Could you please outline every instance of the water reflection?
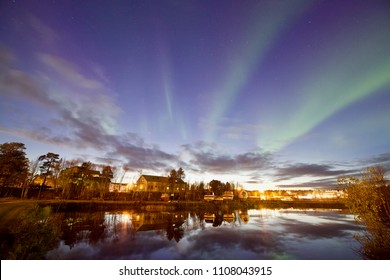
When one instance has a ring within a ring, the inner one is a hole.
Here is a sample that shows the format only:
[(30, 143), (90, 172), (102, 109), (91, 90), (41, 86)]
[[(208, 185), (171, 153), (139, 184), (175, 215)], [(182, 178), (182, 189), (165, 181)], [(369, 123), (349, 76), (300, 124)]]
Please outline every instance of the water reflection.
[[(137, 212), (132, 210), (119, 212), (97, 212), (87, 213), (77, 212), (55, 213), (46, 214), (45, 219), (40, 216), (30, 218), (29, 229), (25, 236), (14, 235), (12, 240), (8, 240), (7, 248), (13, 258), (80, 259), (361, 259), (355, 252), (359, 245), (353, 237), (361, 228), (353, 222), (353, 216), (337, 210), (304, 210), (284, 209), (280, 210), (260, 209), (259, 210), (233, 211), (220, 210), (213, 212)], [(46, 243), (37, 254), (15, 255), (16, 248), (21, 246), (28, 250), (36, 249), (24, 244), (16, 246), (12, 243), (18, 239), (31, 240), (38, 234), (42, 235), (41, 227), (30, 227), (33, 222), (44, 224)], [(19, 223), (10, 233), (21, 232)]]

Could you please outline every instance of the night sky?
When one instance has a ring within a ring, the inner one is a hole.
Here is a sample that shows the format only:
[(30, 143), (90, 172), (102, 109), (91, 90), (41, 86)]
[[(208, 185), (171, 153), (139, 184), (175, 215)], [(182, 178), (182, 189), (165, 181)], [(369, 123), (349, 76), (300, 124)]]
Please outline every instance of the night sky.
[(127, 168), (126, 181), (136, 180), (139, 174), (168, 175), (170, 169), (182, 167), (189, 182), (217, 180), (238, 183), (248, 188), (305, 187), (316, 188), (335, 187), (338, 176), (358, 173), (367, 166), (380, 164), (390, 170), (390, 0), (270, 1), (178, 1), (0, 1), (0, 142), (23, 142), (28, 156), (32, 160), (48, 152), (53, 152), (68, 160), (75, 159)]

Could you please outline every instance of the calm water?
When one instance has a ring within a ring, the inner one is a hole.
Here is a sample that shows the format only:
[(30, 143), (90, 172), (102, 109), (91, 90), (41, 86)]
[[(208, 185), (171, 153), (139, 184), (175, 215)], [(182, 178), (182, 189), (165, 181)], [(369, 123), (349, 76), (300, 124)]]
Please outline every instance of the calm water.
[(359, 245), (352, 236), (361, 230), (354, 222), (352, 215), (344, 213), (340, 210), (299, 210), (289, 209), (277, 210), (264, 209), (258, 210), (207, 213), (171, 212), (148, 212), (142, 213), (133, 211), (113, 212), (78, 213), (60, 213), (52, 214), (51, 220), (56, 221), (50, 230), (57, 236), (51, 248), (44, 250), (44, 258), (51, 259), (210, 259), (291, 259), (295, 260), (320, 259), (346, 259), (350, 260), (362, 258), (355, 252)]

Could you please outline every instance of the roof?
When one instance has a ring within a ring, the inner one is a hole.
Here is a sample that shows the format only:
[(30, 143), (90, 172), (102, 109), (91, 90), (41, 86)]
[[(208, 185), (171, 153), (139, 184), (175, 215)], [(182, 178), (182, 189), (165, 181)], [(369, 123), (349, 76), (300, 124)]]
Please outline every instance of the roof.
[[(141, 175), (141, 177), (144, 177), (147, 182), (152, 182), (165, 183), (169, 183), (169, 177), (160, 176), (148, 175)], [(185, 182), (181, 179), (179, 179), (175, 182), (184, 184)]]
[(149, 175), (143, 175), (139, 178), (144, 177), (146, 181), (151, 182), (157, 182), (164, 183), (168, 183), (168, 177), (159, 176)]

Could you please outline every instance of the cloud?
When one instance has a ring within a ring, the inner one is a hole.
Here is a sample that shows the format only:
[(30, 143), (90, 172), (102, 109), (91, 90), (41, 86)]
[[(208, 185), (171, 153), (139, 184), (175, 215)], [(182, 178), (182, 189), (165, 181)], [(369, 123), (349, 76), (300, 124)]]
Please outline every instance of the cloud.
[[(329, 179), (325, 179), (306, 181), (293, 183), (291, 184), (277, 184), (276, 187), (284, 189), (289, 189), (287, 188), (294, 189), (298, 188), (313, 189), (323, 189), (336, 188), (337, 186), (337, 180), (336, 178), (333, 178)], [(277, 181), (279, 180), (274, 180), (275, 183), (279, 182)], [(280, 180), (283, 181), (285, 180)]]
[(0, 132), (3, 133), (11, 134), (21, 138), (28, 139), (39, 142), (53, 145), (58, 146), (64, 145), (71, 146), (70, 143), (74, 143), (72, 138), (62, 135), (55, 135), (51, 133), (50, 134), (50, 129), (46, 127), (38, 128), (33, 130), (21, 129), (10, 129), (6, 127), (2, 126), (0, 126)]
[(34, 32), (39, 38), (42, 41), (49, 45), (52, 45), (59, 41), (60, 37), (59, 34), (41, 20), (37, 17), (31, 14), (27, 15), (27, 20), (29, 24)]
[(141, 169), (157, 172), (170, 168), (172, 164), (178, 161), (177, 156), (165, 152), (155, 145), (148, 145), (138, 135), (131, 133), (114, 136), (108, 136), (111, 150), (105, 154), (108, 157), (119, 157), (124, 159), (124, 164), (127, 169), (135, 171)]
[[(78, 67), (64, 59), (50, 54), (39, 54), (38, 57), (41, 62), (49, 68), (49, 72), (53, 70), (57, 73), (58, 77), (51, 77), (52, 86), (60, 89), (60, 93), (55, 95), (55, 99), (58, 104), (61, 117), (64, 123), (68, 122), (70, 125), (75, 127), (81, 137), (84, 136), (88, 138), (93, 135), (88, 135), (82, 132), (88, 131), (96, 133), (98, 129), (112, 134), (115, 131), (116, 123), (118, 117), (122, 111), (120, 107), (116, 105), (113, 97), (115, 94), (111, 89), (98, 79), (90, 78), (86, 77)], [(87, 127), (93, 127), (97, 129), (93, 131)]]
[[(306, 180), (298, 184), (301, 186), (310, 187), (333, 186), (337, 185), (337, 177), (342, 176), (360, 176), (362, 171), (366, 166), (377, 165), (382, 165), (388, 171), (390, 167), (390, 153), (383, 153), (370, 158), (358, 161), (352, 164), (350, 163), (343, 164), (334, 162), (332, 165), (328, 164), (316, 164), (298, 163), (283, 165), (281, 164), (273, 168), (276, 170), (274, 182), (279, 182), (302, 177), (313, 177), (313, 180)], [(289, 185), (279, 185), (279, 187), (292, 187)]]
[[(94, 79), (86, 78), (76, 66), (59, 57), (47, 54), (42, 54), (38, 55), (39, 60), (50, 69), (45, 70), (37, 70), (38, 74), (34, 76), (22, 70), (11, 64), (12, 56), (6, 49), (0, 47), (0, 69), (1, 73), (0, 82), (0, 91), (2, 96), (13, 99), (28, 100), (36, 105), (43, 105), (47, 114), (43, 117), (43, 121), (47, 121), (50, 115), (57, 115), (52, 118), (58, 126), (63, 126), (65, 130), (73, 131), (76, 135), (91, 144), (95, 141), (91, 137), (98, 137), (95, 139), (100, 139), (100, 133), (112, 133), (115, 129), (117, 117), (121, 112), (120, 107), (116, 105), (113, 97), (115, 94), (106, 86), (101, 82)], [(53, 70), (57, 72), (57, 76), (52, 75)], [(86, 131), (92, 133), (87, 135)]]
[(69, 127), (73, 124), (72, 136), (68, 136), (62, 135), (52, 129), (45, 127), (38, 129), (31, 130), (15, 129), (9, 129), (4, 127), (0, 127), (0, 132), (10, 133), (17, 136), (34, 140), (39, 142), (62, 146), (76, 147), (80, 150), (90, 148), (103, 152), (98, 158), (99, 161), (112, 161), (114, 157), (117, 163), (120, 163), (130, 171), (135, 171), (141, 169), (156, 172), (170, 168), (174, 162), (178, 162), (176, 156), (165, 152), (155, 145), (148, 145), (138, 135), (130, 133), (122, 135), (111, 135), (106, 133), (97, 127), (92, 126), (75, 118), (70, 117), (65, 121)]
[(22, 98), (27, 98), (33, 101), (38, 102), (45, 105), (50, 106), (56, 103), (48, 97), (39, 85), (32, 78), (32, 77), (25, 73), (16, 69), (8, 69), (5, 71), (1, 71), (0, 84), (0, 89), (1, 95)]
[(88, 78), (79, 71), (74, 64), (71, 63), (66, 60), (54, 55), (42, 53), (38, 55), (39, 59), (43, 63), (51, 69), (57, 72), (60, 76), (64, 78), (70, 83), (79, 87), (86, 89), (94, 90), (99, 89), (104, 89), (104, 84), (97, 80)]
[[(45, 113), (40, 117), (42, 123), (41, 127), (32, 126), (26, 119), (26, 128), (9, 128), (4, 126), (0, 127), (0, 131), (40, 142), (71, 147), (80, 149), (91, 148), (103, 152), (106, 157), (116, 157), (122, 159), (127, 168), (135, 170), (142, 169), (159, 170), (168, 168), (177, 157), (162, 151), (155, 145), (147, 145), (141, 137), (134, 133), (120, 134), (115, 133), (116, 122), (121, 110), (115, 103), (113, 97), (114, 93), (101, 81), (91, 78), (87, 78), (78, 67), (62, 58), (48, 54), (39, 54), (38, 58), (48, 69), (40, 71), (40, 76), (50, 77), (48, 81), (33, 76), (11, 65), (13, 55), (4, 48), (0, 48), (0, 67), (1, 72), (0, 85), (1, 94), (6, 98), (25, 100), (28, 99), (32, 104), (45, 106)], [(53, 69), (57, 75), (52, 76)]]
[(359, 170), (352, 167), (345, 168), (349, 165), (344, 165), (339, 163), (325, 164), (318, 164), (296, 163), (291, 164), (281, 163), (277, 163), (273, 168), (274, 173), (272, 175), (273, 181), (277, 187), (284, 188), (294, 188), (299, 187), (316, 189), (332, 188), (337, 187), (337, 177), (342, 176), (352, 176)]
[(186, 152), (186, 154), (190, 156), (189, 162), (200, 170), (206, 170), (210, 172), (227, 173), (234, 171), (253, 171), (268, 168), (272, 158), (271, 154), (258, 151), (252, 151), (244, 153), (232, 155), (218, 151), (215, 145), (204, 142), (200, 142), (193, 146), (189, 145), (182, 146)]
[(285, 167), (278, 167), (276, 170), (277, 174), (275, 175), (280, 178), (291, 178), (303, 176), (319, 177), (338, 176), (345, 174), (350, 172), (350, 170), (333, 170), (334, 167), (327, 164), (313, 164), (297, 163), (295, 164), (291, 164)]
[(18, 98), (22, 99), (26, 98), (31, 101), (47, 106), (51, 106), (57, 103), (46, 93), (42, 87), (32, 76), (27, 73), (18, 69), (14, 64), (16, 60), (14, 56), (5, 48), (0, 46), (0, 95), (6, 97)]
[(368, 159), (361, 160), (360, 163), (362, 165), (370, 166), (375, 165), (381, 165), (386, 171), (390, 171), (390, 153), (383, 153), (372, 157)]

